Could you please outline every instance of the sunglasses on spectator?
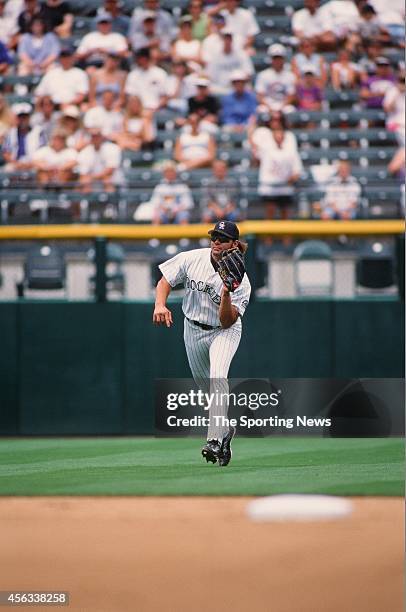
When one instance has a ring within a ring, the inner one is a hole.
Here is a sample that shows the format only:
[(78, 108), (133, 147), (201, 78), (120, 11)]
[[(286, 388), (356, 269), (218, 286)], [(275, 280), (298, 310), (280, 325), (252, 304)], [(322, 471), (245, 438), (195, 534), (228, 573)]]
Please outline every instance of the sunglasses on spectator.
[(214, 242), (218, 240), (221, 243), (226, 243), (231, 241), (232, 240), (228, 237), (223, 235), (217, 234), (212, 234), (211, 237), (211, 241)]

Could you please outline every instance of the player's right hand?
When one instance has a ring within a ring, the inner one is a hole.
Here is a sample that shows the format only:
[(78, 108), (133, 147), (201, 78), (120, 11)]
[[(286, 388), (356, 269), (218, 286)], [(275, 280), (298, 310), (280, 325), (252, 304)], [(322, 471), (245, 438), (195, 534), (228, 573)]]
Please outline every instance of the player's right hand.
[(165, 306), (155, 306), (153, 317), (153, 323), (157, 325), (165, 325), (169, 328), (173, 323), (172, 314), (170, 310)]

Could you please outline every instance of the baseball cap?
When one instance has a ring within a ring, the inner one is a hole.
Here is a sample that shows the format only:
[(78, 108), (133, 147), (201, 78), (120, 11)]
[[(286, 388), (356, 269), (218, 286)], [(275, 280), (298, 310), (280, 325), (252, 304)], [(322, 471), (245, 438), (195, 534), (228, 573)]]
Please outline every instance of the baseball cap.
[(193, 20), (192, 16), (190, 15), (184, 15), (179, 19), (179, 23), (180, 25), (185, 24), (191, 24)]
[(142, 19), (143, 21), (150, 20), (156, 20), (156, 16), (157, 17), (155, 12), (150, 10), (145, 10), (142, 15)]
[(68, 45), (63, 47), (62, 48), (60, 52), (60, 56), (71, 56), (75, 54), (75, 48), (72, 46)]
[(303, 74), (311, 74), (315, 75), (316, 73), (315, 67), (311, 64), (305, 64), (307, 65), (303, 66), (302, 71)]
[(282, 45), (278, 43), (276, 43), (271, 45), (268, 49), (268, 54), (272, 57), (278, 57), (276, 56), (285, 57), (286, 55), (286, 48)]
[(236, 81), (245, 81), (247, 80), (247, 76), (245, 72), (241, 70), (235, 70), (231, 72), (230, 79), (231, 82)]
[(13, 105), (12, 105), (11, 109), (13, 113), (17, 116), (22, 115), (29, 115), (32, 111), (33, 110), (31, 104), (24, 102), (20, 102), (22, 103), (17, 103)]
[(208, 232), (209, 235), (216, 234), (224, 235), (232, 240), (239, 240), (239, 230), (237, 226), (234, 222), (221, 220), (216, 223), (214, 228)]
[(78, 108), (74, 105), (67, 105), (63, 111), (63, 116), (74, 118), (78, 118), (80, 116), (80, 112)]
[(106, 11), (101, 11), (97, 14), (96, 19), (96, 23), (107, 22), (112, 22), (112, 18), (111, 14)]
[(377, 65), (388, 66), (390, 65), (390, 61), (385, 57), (384, 56), (380, 56), (376, 58), (375, 63)]
[(210, 80), (204, 77), (199, 77), (194, 81), (194, 85), (198, 87), (208, 87), (210, 84)]

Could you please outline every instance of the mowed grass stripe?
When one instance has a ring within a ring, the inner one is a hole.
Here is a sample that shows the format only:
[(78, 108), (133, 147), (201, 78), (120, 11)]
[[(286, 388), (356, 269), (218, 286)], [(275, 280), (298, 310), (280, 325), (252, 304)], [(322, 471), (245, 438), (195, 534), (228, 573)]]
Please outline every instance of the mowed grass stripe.
[(235, 454), (232, 464), (226, 469), (206, 464), (199, 455), (201, 441), (195, 439), (115, 438), (66, 439), (14, 439), (0, 440), (0, 495), (250, 495), (294, 492), (305, 492), (360, 495), (403, 495), (403, 439), (345, 439), (287, 438), (237, 439), (234, 444)]

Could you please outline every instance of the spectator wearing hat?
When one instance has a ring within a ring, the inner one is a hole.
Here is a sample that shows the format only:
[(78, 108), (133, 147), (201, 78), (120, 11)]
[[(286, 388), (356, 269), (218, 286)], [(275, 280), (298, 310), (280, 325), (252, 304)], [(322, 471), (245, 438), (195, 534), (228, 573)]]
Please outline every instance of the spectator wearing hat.
[(242, 214), (237, 204), (239, 192), (239, 188), (237, 180), (228, 175), (228, 167), (226, 161), (215, 159), (212, 165), (212, 174), (207, 180), (203, 189), (203, 196), (201, 201), (202, 213), (202, 221), (205, 223), (212, 223), (222, 220), (237, 221), (242, 218)]
[(214, 133), (217, 131), (218, 121), (218, 116), (220, 108), (218, 99), (210, 93), (210, 82), (206, 77), (203, 76), (195, 78), (194, 83), (196, 90), (196, 94), (188, 99), (188, 108), (189, 114), (196, 114), (199, 118), (199, 129), (210, 133)]
[(233, 42), (233, 32), (229, 29), (223, 27), (221, 34), (223, 42), (221, 50), (207, 62), (206, 69), (207, 74), (210, 81), (212, 90), (215, 95), (224, 95), (232, 92), (232, 86), (230, 78), (231, 73), (235, 70), (242, 70), (249, 78), (254, 72), (254, 68), (251, 60), (246, 51), (242, 49), (235, 48)]
[(63, 108), (58, 124), (58, 131), (62, 131), (66, 136), (66, 143), (67, 147), (71, 148), (78, 152), (88, 145), (90, 141), (89, 134), (83, 128), (80, 111), (75, 105), (68, 105)]
[(142, 48), (135, 54), (136, 66), (128, 75), (125, 85), (125, 93), (130, 96), (139, 96), (144, 108), (153, 112), (160, 108), (165, 107), (168, 101), (167, 88), (167, 73), (161, 68), (152, 64), (150, 50), (146, 48)]
[[(110, 13), (112, 20), (112, 32), (119, 33), (126, 37), (128, 36), (130, 23), (130, 18), (122, 12), (122, 2), (119, 0), (104, 0), (103, 6), (98, 9), (98, 14), (105, 12)], [(92, 29), (96, 29), (96, 24), (95, 22)]]
[(74, 19), (68, 2), (61, 0), (46, 0), (41, 5), (40, 14), (41, 18), (44, 22), (47, 31), (53, 31), (58, 37), (63, 39), (71, 36), (71, 33)]
[(382, 108), (383, 99), (386, 92), (395, 83), (395, 78), (392, 72), (391, 65), (388, 59), (382, 56), (381, 56), (376, 59), (375, 67), (375, 74), (370, 75), (365, 79), (361, 83), (360, 97), (366, 108), (378, 109)]
[(303, 74), (299, 79), (296, 89), (296, 100), (297, 108), (301, 110), (312, 111), (320, 111), (323, 98), (323, 92), (318, 82), (315, 70), (313, 64), (310, 64), (302, 66)]
[(176, 167), (175, 163), (168, 161), (163, 166), (163, 180), (155, 187), (149, 204), (152, 209), (152, 220), (154, 224), (188, 224), (190, 217), (190, 211), (194, 205), (192, 196), (189, 187), (184, 183), (178, 180)]
[(54, 33), (50, 32), (46, 33), (44, 23), (40, 18), (37, 17), (32, 20), (30, 28), (30, 33), (23, 34), (18, 45), (18, 55), (19, 59), (18, 72), (19, 76), (36, 75), (40, 75), (47, 71), (54, 63), (58, 57), (60, 52), (60, 44), (58, 39)]
[[(218, 54), (222, 52), (224, 44), (222, 33), (226, 26), (225, 16), (219, 12), (212, 17), (211, 33), (202, 41), (201, 52), (203, 62), (206, 64), (214, 59)], [(233, 35), (233, 50), (243, 50), (244, 46), (244, 37)]]
[(38, 149), (34, 154), (32, 160), (32, 167), (36, 170), (37, 176), (37, 180), (40, 185), (54, 186), (61, 186), (72, 182), (75, 176), (74, 169), (77, 164), (77, 150), (67, 147), (65, 132), (59, 130), (52, 133), (49, 144)]
[(351, 61), (351, 53), (344, 47), (343, 47), (338, 51), (337, 60), (331, 64), (331, 81), (333, 88), (337, 91), (348, 89), (352, 89), (358, 85), (359, 81), (359, 68), (357, 64)]
[(333, 25), (329, 17), (321, 12), (320, 7), (320, 0), (304, 0), (304, 8), (297, 11), (292, 15), (292, 30), (295, 36), (300, 39), (309, 38), (313, 43), (316, 49), (322, 50), (336, 47), (336, 38), (333, 32)]
[(123, 106), (125, 99), (124, 89), (127, 73), (119, 68), (120, 58), (116, 53), (108, 53), (101, 68), (92, 71), (89, 80), (89, 106), (94, 106), (101, 103), (102, 94), (107, 90), (114, 91), (116, 95), (115, 101), (115, 105), (118, 110)]
[(120, 133), (116, 134), (113, 138), (116, 143), (123, 149), (137, 151), (146, 145), (151, 145), (154, 141), (156, 137), (156, 130), (150, 113), (144, 110), (140, 98), (136, 96), (129, 96), (124, 113), (122, 129)]
[(152, 11), (143, 11), (142, 30), (134, 33), (130, 40), (132, 48), (136, 52), (141, 49), (145, 48), (149, 49), (152, 63), (157, 63), (169, 57), (171, 48), (171, 37), (170, 33), (162, 33), (159, 37), (156, 25), (156, 13)]
[(196, 91), (195, 80), (196, 82), (196, 76), (190, 72), (190, 70), (186, 62), (182, 61), (173, 61), (171, 65), (171, 71), (167, 78), (167, 92), (168, 100), (167, 107), (182, 115), (186, 114), (188, 107), (188, 99), (192, 97)]
[(256, 95), (251, 91), (247, 89), (247, 76), (244, 72), (236, 70), (231, 75), (231, 80), (233, 88), (233, 92), (221, 98), (221, 110), (220, 119), (223, 126), (228, 130), (239, 131), (245, 130), (251, 118), (255, 115), (257, 104)]
[(37, 149), (46, 144), (46, 140), (39, 126), (30, 129), (30, 120), (32, 112), (32, 106), (27, 103), (17, 103), (12, 106), (12, 111), (16, 118), (16, 123), (5, 135), (2, 150), (3, 156), (6, 162), (5, 171), (22, 170), (26, 170), (32, 168), (32, 157)]
[(260, 72), (257, 77), (255, 87), (259, 104), (266, 106), (271, 110), (293, 110), (293, 105), (295, 98), (295, 76), (291, 69), (285, 65), (286, 50), (283, 45), (277, 43), (269, 46), (268, 53), (271, 58), (271, 67)]
[(220, 2), (214, 7), (208, 10), (208, 14), (212, 16), (217, 14), (220, 12), (224, 15), (226, 22), (226, 27), (232, 32), (233, 36), (241, 37), (244, 41), (243, 45), (245, 50), (249, 51), (252, 55), (254, 45), (255, 37), (260, 31), (258, 24), (252, 12), (239, 6), (239, 0), (224, 0), (224, 2)]
[(196, 112), (189, 115), (186, 127), (176, 141), (174, 151), (174, 158), (179, 164), (179, 169), (185, 170), (189, 170), (206, 167), (210, 166), (214, 159), (216, 154), (216, 145), (214, 140), (208, 132), (200, 129), (200, 119)]
[(55, 104), (63, 106), (72, 104), (78, 106), (82, 104), (87, 96), (89, 87), (88, 77), (85, 71), (79, 68), (74, 66), (75, 58), (75, 50), (71, 47), (63, 47), (59, 57), (59, 65), (52, 68), (44, 75), (35, 91), (36, 98), (40, 99), (45, 96), (49, 96)]
[(141, 33), (143, 28), (143, 21), (145, 12), (147, 11), (155, 13), (156, 19), (156, 34), (158, 38), (162, 37), (168, 37), (172, 41), (175, 34), (175, 28), (173, 19), (170, 13), (160, 8), (160, 4), (159, 0), (144, 0), (142, 7), (136, 7), (132, 13), (128, 39), (133, 40), (135, 36)]
[(81, 189), (84, 193), (88, 193), (96, 189), (101, 189), (107, 192), (114, 192), (121, 179), (120, 167), (121, 163), (121, 152), (119, 146), (116, 144), (105, 140), (101, 130), (97, 128), (89, 129), (90, 143), (79, 152), (78, 161), (79, 180)]
[(297, 80), (300, 80), (304, 73), (303, 69), (311, 64), (313, 67), (319, 86), (323, 88), (327, 85), (328, 73), (326, 63), (322, 55), (316, 52), (314, 44), (312, 40), (308, 38), (304, 38), (300, 41), (299, 52), (293, 56), (291, 63), (291, 68)]
[(179, 32), (177, 37), (172, 46), (172, 56), (175, 61), (180, 61), (193, 62), (199, 65), (202, 63), (201, 54), (201, 42), (193, 37), (192, 29), (193, 21), (192, 17), (189, 15), (184, 15), (179, 22)]
[(202, 42), (209, 34), (209, 30), (210, 20), (208, 14), (203, 9), (203, 5), (202, 0), (191, 0), (188, 5), (187, 9), (187, 13), (192, 19), (192, 36), (193, 38)]
[(104, 12), (100, 12), (96, 18), (97, 30), (89, 33), (84, 36), (77, 50), (77, 58), (87, 66), (102, 66), (106, 56), (112, 52), (122, 58), (128, 57), (128, 46), (126, 38), (121, 34), (112, 31), (112, 18), (110, 13)]

